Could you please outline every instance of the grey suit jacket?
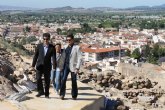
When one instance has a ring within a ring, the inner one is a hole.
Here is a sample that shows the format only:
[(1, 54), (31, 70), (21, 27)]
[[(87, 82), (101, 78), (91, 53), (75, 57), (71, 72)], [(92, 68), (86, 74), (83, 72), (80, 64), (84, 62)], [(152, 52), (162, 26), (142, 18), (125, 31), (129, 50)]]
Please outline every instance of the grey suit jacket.
[(62, 50), (61, 56), (59, 58), (56, 62), (56, 67), (60, 68), (60, 70), (63, 70), (64, 66), (65, 58), (66, 55), (64, 50)]
[[(75, 72), (76, 69), (80, 69), (81, 64), (82, 60), (82, 54), (80, 50), (80, 47), (77, 45), (73, 45), (72, 50), (70, 56), (69, 67), (71, 72)], [(65, 49), (68, 47), (66, 46), (63, 48)]]

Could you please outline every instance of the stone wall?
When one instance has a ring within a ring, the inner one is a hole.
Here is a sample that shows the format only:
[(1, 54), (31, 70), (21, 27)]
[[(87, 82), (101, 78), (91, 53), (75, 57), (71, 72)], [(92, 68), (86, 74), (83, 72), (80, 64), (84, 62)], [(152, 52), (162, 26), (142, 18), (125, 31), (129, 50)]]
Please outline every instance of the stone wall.
[(159, 82), (160, 85), (164, 88), (165, 88), (164, 82), (165, 76), (165, 72), (161, 67), (161, 66), (151, 64), (145, 63), (140, 66), (140, 67), (129, 64), (124, 63), (120, 63), (119, 66), (118, 71), (124, 75), (128, 77), (139, 76), (143, 76), (143, 77), (151, 79), (152, 81), (156, 81)]
[(17, 91), (14, 87), (12, 82), (6, 78), (2, 76), (0, 76), (0, 100), (3, 100), (5, 97), (17, 92)]
[(15, 68), (11, 61), (11, 54), (4, 49), (2, 48), (0, 48), (0, 75), (3, 76), (8, 76), (13, 73), (13, 72), (15, 69)]

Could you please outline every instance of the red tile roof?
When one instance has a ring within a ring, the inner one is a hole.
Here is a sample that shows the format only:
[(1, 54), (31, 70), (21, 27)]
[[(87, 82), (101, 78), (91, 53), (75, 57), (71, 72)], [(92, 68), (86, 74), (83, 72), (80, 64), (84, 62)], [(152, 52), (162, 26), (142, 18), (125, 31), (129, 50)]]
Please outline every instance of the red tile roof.
[[(89, 48), (81, 49), (82, 52), (94, 53), (98, 53), (111, 52), (117, 50), (119, 50), (119, 47), (113, 47), (109, 48), (99, 48), (95, 49)], [(122, 50), (127, 48), (121, 48)]]

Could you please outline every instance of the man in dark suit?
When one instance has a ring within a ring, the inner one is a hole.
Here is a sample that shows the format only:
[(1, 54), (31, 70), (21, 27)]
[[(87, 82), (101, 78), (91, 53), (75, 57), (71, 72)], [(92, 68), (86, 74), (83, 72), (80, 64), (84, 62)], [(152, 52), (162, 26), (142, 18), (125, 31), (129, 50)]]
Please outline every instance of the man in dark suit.
[[(41, 95), (45, 95), (45, 98), (49, 98), (49, 94), (50, 80), (50, 72), (52, 68), (51, 60), (53, 57), (53, 69), (57, 68), (54, 66), (56, 66), (56, 62), (55, 58), (56, 58), (55, 50), (52, 44), (49, 44), (50, 36), (50, 34), (48, 33), (44, 33), (43, 36), (43, 43), (37, 45), (35, 53), (32, 64), (32, 67), (35, 67), (36, 65), (36, 70), (37, 70), (36, 74), (37, 82), (37, 87), (38, 95), (37, 93), (36, 97), (40, 97)], [(42, 74), (44, 74), (45, 88), (45, 89), (44, 91), (42, 80)]]

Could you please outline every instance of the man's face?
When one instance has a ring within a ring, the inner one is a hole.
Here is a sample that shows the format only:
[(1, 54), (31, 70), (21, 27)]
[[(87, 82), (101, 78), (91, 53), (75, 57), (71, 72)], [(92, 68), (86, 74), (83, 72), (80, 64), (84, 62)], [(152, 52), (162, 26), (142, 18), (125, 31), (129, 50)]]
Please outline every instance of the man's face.
[(49, 38), (47, 37), (43, 37), (43, 43), (46, 45), (50, 44), (49, 43)]
[(69, 44), (67, 45), (72, 45), (74, 42), (74, 40), (69, 37), (67, 37), (66, 42)]

